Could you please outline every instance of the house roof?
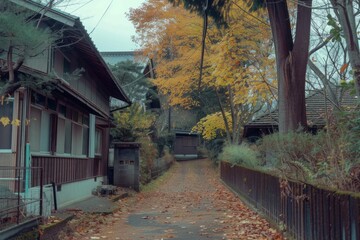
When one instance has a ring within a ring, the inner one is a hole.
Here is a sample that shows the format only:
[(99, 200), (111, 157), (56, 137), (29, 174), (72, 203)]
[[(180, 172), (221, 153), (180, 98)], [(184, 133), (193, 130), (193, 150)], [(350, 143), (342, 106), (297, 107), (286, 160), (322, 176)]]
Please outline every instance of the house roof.
[(38, 3), (28, 0), (9, 0), (14, 3), (36, 12), (40, 14), (44, 14), (44, 16), (64, 25), (70, 27), (69, 30), (74, 38), (73, 38), (72, 42), (73, 46), (77, 48), (83, 54), (85, 59), (90, 62), (94, 71), (98, 76), (99, 80), (100, 78), (104, 87), (104, 88), (109, 94), (111, 96), (127, 103), (131, 103), (130, 99), (126, 95), (114, 76), (113, 75), (97, 49), (82, 23), (80, 20), (80, 18), (56, 9), (48, 9), (42, 4)]
[[(323, 127), (326, 123), (324, 117), (326, 113), (326, 109), (330, 110), (335, 108), (336, 110), (337, 106), (329, 97), (329, 92), (325, 96), (325, 92), (322, 88), (318, 90), (312, 90), (306, 98), (306, 110), (308, 125), (310, 126)], [(277, 108), (270, 111), (259, 116), (251, 121), (245, 125), (245, 129), (246, 128), (269, 127), (278, 126), (278, 108)], [(341, 88), (332, 89), (339, 103), (342, 108), (354, 106), (357, 100), (356, 96), (351, 95), (349, 91), (345, 91)]]

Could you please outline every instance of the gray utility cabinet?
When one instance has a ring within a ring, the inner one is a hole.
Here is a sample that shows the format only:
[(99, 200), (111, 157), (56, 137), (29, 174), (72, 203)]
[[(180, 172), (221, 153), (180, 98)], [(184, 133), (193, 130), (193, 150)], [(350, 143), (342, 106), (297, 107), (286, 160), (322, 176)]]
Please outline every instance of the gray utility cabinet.
[(113, 180), (115, 186), (132, 188), (137, 191), (139, 191), (139, 173), (140, 153), (139, 155), (140, 144), (133, 142), (115, 142), (114, 145), (114, 165)]

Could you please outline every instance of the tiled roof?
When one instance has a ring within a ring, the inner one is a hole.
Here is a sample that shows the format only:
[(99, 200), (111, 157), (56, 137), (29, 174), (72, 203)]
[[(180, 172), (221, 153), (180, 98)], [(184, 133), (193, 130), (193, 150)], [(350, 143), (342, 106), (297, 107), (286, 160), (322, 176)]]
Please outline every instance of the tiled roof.
[[(324, 117), (325, 115), (325, 109), (336, 109), (336, 105), (331, 101), (330, 101), (328, 96), (325, 96), (325, 91), (322, 89), (311, 91), (306, 98), (306, 107), (307, 119), (309, 126), (325, 126), (325, 121)], [(269, 126), (278, 126), (278, 108), (273, 110), (260, 116), (246, 124), (245, 128), (246, 127)], [(342, 108), (354, 106), (356, 104), (357, 98), (348, 92), (338, 88), (333, 90)]]

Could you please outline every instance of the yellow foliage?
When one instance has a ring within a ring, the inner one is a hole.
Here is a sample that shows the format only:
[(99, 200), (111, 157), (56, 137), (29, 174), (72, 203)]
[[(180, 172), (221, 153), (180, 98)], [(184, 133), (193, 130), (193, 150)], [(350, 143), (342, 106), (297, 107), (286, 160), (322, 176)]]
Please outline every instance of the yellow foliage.
[[(251, 14), (262, 21), (260, 21), (238, 9), (240, 8), (247, 9), (246, 3), (241, 0), (236, 0), (230, 5), (228, 28), (219, 28), (209, 19), (203, 68), (203, 73), (201, 85), (205, 88), (221, 90), (227, 100), (224, 106), (225, 110), (229, 112), (230, 102), (236, 107), (246, 105), (254, 106), (266, 101), (271, 102), (276, 94), (272, 93), (276, 90), (275, 60), (272, 47), (270, 26), (266, 24), (266, 13), (261, 10)], [(137, 41), (140, 45), (142, 50), (147, 56), (154, 57), (156, 61), (156, 71), (157, 77), (154, 82), (160, 92), (166, 95), (170, 105), (179, 105), (185, 108), (191, 108), (201, 104), (191, 96), (198, 90), (203, 22), (202, 16), (186, 11), (182, 6), (176, 7), (161, 0), (149, 0), (142, 7), (131, 11), (130, 20), (134, 23), (138, 36)], [(225, 129), (221, 114), (214, 113), (201, 120), (196, 128), (207, 140)], [(232, 99), (228, 91), (232, 91)]]
[(13, 120), (12, 120), (11, 124), (15, 126), (20, 126), (21, 121), (19, 119), (15, 119)]
[(10, 124), (11, 122), (9, 118), (7, 117), (1, 117), (0, 120), (0, 122), (4, 127)]
[[(200, 120), (197, 124), (197, 125), (193, 127), (192, 131), (201, 134), (204, 139), (206, 140), (210, 140), (214, 139), (218, 137), (224, 137), (226, 132), (226, 129), (224, 120), (222, 114), (219, 112), (217, 112), (212, 114), (208, 115)], [(230, 125), (231, 123), (231, 118), (230, 113), (225, 114), (229, 122)]]

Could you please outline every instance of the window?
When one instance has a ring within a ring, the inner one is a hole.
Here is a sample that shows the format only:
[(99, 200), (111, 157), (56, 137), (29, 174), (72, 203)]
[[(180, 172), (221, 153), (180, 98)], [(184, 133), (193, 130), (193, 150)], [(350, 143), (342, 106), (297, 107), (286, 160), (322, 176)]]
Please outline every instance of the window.
[(30, 120), (30, 145), (31, 151), (36, 152), (42, 152), (49, 153), (50, 151), (50, 144), (51, 128), (52, 124), (51, 122), (50, 113), (48, 112), (35, 107), (31, 107)]
[[(65, 125), (65, 118), (58, 117), (57, 131), (56, 152), (60, 154), (64, 154), (65, 152), (65, 135), (66, 130)], [(60, 131), (60, 129), (63, 129), (63, 131)], [(65, 132), (64, 130), (65, 128)]]
[(83, 115), (83, 137), (82, 154), (84, 155), (88, 155), (89, 151), (89, 117), (85, 115)]
[(102, 131), (100, 129), (96, 129), (95, 134), (95, 155), (101, 155), (102, 151), (101, 152), (102, 148)]
[(72, 128), (73, 132), (72, 133), (72, 154), (75, 155), (82, 155), (83, 143), (83, 129), (81, 125), (76, 123), (72, 123)]
[[(0, 123), (0, 150), (9, 150), (11, 149), (12, 131), (12, 126), (13, 125), (9, 124), (5, 126), (4, 125)], [(2, 105), (0, 102), (0, 118), (5, 117), (11, 119), (12, 119), (13, 115), (13, 99), (8, 100), (10, 101), (5, 101)]]
[(72, 156), (89, 156), (89, 146), (90, 126), (89, 115), (77, 110), (44, 96), (37, 94), (32, 94), (32, 103), (30, 117), (30, 141), (31, 151), (37, 153), (60, 154)]
[(61, 154), (66, 154), (78, 156), (88, 156), (89, 140), (89, 130), (88, 121), (89, 117), (85, 114), (71, 109), (60, 104), (59, 108), (57, 130), (57, 140), (56, 153)]
[[(72, 125), (71, 120), (67, 119), (65, 121), (65, 142), (64, 147), (65, 145), (64, 153), (71, 154), (72, 146)], [(62, 130), (60, 129), (58, 129), (58, 132)]]

